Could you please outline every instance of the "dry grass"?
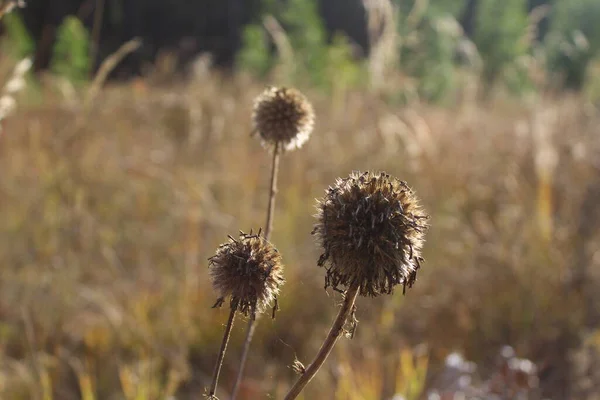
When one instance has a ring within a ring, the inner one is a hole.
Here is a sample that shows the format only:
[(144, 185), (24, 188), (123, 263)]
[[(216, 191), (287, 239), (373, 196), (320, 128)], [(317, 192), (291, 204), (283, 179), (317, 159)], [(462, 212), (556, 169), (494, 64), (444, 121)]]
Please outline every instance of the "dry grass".
[[(5, 121), (0, 147), (0, 264), (0, 397), (14, 399), (162, 399), (175, 392), (178, 399), (196, 398), (209, 383), (227, 311), (210, 309), (216, 298), (209, 285), (207, 260), (224, 236), (257, 226), (263, 218), (270, 159), (250, 133), (251, 100), (264, 88), (242, 76), (227, 79), (210, 75), (167, 88), (149, 87), (140, 81), (99, 91), (90, 110), (84, 110), (77, 92), (67, 98), (50, 84), (39, 90), (28, 88), (15, 115)], [(357, 315), (360, 323), (351, 345), (342, 345), (307, 389), (304, 398), (344, 398), (348, 385), (366, 381), (351, 399), (391, 398), (394, 390), (420, 388), (427, 357), (432, 378), (446, 354), (459, 349), (486, 370), (502, 345), (509, 344), (539, 365), (541, 389), (551, 398), (562, 399), (575, 382), (569, 349), (577, 348), (581, 335), (597, 328), (600, 255), (598, 251), (600, 170), (593, 163), (600, 158), (600, 112), (574, 96), (543, 100), (532, 106), (522, 103), (460, 104), (449, 110), (419, 104), (399, 109), (365, 93), (347, 93), (342, 109), (333, 109), (328, 97), (302, 87), (315, 106), (318, 119), (315, 133), (304, 149), (283, 156), (275, 229), (271, 239), (284, 256), (287, 283), (281, 295), (278, 319), (261, 323), (250, 355), (248, 373), (240, 398), (282, 398), (294, 378), (290, 367), (295, 357), (308, 362), (324, 337), (340, 298), (322, 291), (324, 272), (316, 266), (318, 251), (311, 237), (315, 199), (337, 178), (355, 170), (384, 170), (410, 182), (432, 216), (422, 273), (410, 293), (360, 304)], [(225, 363), (221, 389), (231, 388), (244, 332), (237, 324)], [(421, 343), (427, 344), (430, 356), (416, 355), (414, 368), (405, 357), (399, 365), (398, 353)], [(372, 375), (375, 366), (386, 373)]]

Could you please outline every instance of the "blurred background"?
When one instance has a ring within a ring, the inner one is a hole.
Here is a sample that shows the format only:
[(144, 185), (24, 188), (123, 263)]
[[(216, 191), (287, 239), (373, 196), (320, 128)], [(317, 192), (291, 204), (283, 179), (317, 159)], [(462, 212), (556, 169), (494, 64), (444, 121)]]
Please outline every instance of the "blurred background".
[[(208, 259), (229, 234), (261, 228), (265, 220), (270, 158), (256, 138), (250, 138), (252, 102), (267, 84), (296, 86), (312, 101), (318, 117), (314, 134), (304, 148), (283, 156), (272, 240), (284, 257), (286, 279), (276, 320), (262, 319), (252, 346), (240, 399), (281, 399), (294, 380), (294, 357), (308, 365), (325, 336), (339, 304), (339, 294), (323, 291), (324, 271), (315, 265), (320, 253), (311, 236), (315, 201), (334, 180), (356, 170), (383, 170), (409, 182), (432, 217), (418, 280), (408, 294), (358, 299), (358, 329), (353, 340), (341, 339), (320, 373), (306, 388), (304, 398), (345, 400), (488, 399), (599, 399), (600, 393), (600, 1), (594, 0), (55, 0), (29, 0), (2, 17), (0, 45), (0, 399), (198, 399), (210, 382), (228, 311), (211, 308), (217, 298), (208, 281)], [(227, 399), (236, 376), (246, 322), (237, 321), (222, 373), (219, 396)]]

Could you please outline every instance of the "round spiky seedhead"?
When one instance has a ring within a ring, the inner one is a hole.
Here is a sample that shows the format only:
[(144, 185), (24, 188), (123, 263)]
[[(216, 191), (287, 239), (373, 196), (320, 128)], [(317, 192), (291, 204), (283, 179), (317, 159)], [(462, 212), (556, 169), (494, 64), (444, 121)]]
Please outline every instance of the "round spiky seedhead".
[(231, 296), (231, 307), (253, 318), (256, 313), (260, 313), (276, 299), (280, 286), (284, 283), (283, 270), (281, 255), (273, 245), (262, 237), (259, 230), (259, 234), (247, 234), (240, 232), (238, 240), (229, 235), (229, 241), (219, 246), (215, 255), (209, 258), (209, 270), (214, 289), (221, 294), (217, 304), (219, 305), (223, 303), (226, 297)]
[(282, 87), (269, 87), (256, 98), (252, 116), (254, 131), (260, 134), (264, 146), (269, 146), (280, 143), (286, 151), (301, 147), (309, 138), (314, 126), (315, 115), (311, 104), (302, 93), (295, 89)]
[(318, 262), (319, 266), (326, 266), (327, 270), (325, 288), (330, 287), (337, 289), (339, 285), (348, 286), (355, 282), (360, 284), (360, 296), (374, 296), (391, 293), (396, 285), (402, 284), (404, 289), (412, 286), (416, 278), (416, 274), (422, 260), (420, 254), (429, 217), (421, 208), (413, 192), (405, 183), (385, 173), (377, 174), (366, 172), (352, 174), (347, 178), (337, 180), (335, 184), (326, 191), (326, 196), (318, 202), (318, 222), (313, 231), (324, 250)]

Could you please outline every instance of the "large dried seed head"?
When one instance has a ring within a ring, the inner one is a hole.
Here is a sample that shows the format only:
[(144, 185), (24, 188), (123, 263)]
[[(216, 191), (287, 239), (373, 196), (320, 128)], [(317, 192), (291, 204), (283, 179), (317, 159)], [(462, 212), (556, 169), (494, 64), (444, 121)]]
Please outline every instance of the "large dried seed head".
[(281, 286), (284, 282), (282, 261), (281, 256), (275, 247), (259, 234), (247, 234), (240, 232), (238, 240), (229, 236), (229, 241), (219, 246), (215, 255), (209, 259), (209, 271), (214, 289), (220, 294), (220, 303), (230, 296), (231, 307), (252, 318), (257, 313), (261, 312), (275, 300)]
[(319, 260), (319, 265), (327, 268), (325, 287), (337, 289), (339, 285), (348, 286), (355, 282), (360, 284), (360, 296), (374, 296), (391, 293), (396, 285), (402, 284), (404, 288), (411, 287), (416, 278), (416, 274), (422, 260), (420, 253), (424, 240), (428, 217), (421, 208), (412, 190), (403, 182), (384, 173), (377, 174), (367, 173), (352, 173), (347, 179), (338, 179), (336, 183), (326, 191), (326, 196), (318, 202), (318, 222), (313, 231), (324, 250)]
[(286, 151), (301, 147), (309, 138), (314, 126), (314, 111), (311, 104), (302, 93), (295, 89), (282, 87), (269, 87), (256, 98), (252, 116), (254, 131), (259, 133), (264, 145), (269, 146), (280, 143)]

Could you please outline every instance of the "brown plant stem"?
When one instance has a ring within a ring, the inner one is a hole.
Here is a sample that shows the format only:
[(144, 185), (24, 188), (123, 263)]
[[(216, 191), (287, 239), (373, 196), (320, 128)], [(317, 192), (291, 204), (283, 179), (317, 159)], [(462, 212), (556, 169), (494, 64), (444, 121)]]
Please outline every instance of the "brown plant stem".
[(355, 281), (345, 293), (344, 301), (340, 310), (326, 338), (316, 356), (312, 362), (298, 379), (283, 400), (290, 400), (295, 399), (316, 374), (331, 352), (335, 344), (342, 333), (344, 325), (347, 319), (352, 312), (358, 294), (359, 284)]
[(225, 353), (230, 337), (235, 317), (236, 311), (236, 307), (232, 307), (229, 316), (222, 342), (216, 365), (214, 370), (212, 382), (210, 389), (209, 395), (209, 399), (216, 399), (215, 394), (217, 387), (219, 377), (222, 366)]
[[(272, 231), (273, 223), (273, 218), (275, 207), (275, 199), (277, 191), (277, 180), (279, 168), (280, 150), (280, 143), (276, 142), (274, 147), (271, 170), (270, 187), (264, 238), (269, 242)], [(235, 400), (237, 396), (243, 377), (244, 370), (248, 355), (251, 342), (255, 333), (258, 316), (253, 316), (248, 322), (246, 336), (243, 347), (238, 373), (232, 392), (231, 400)]]
[(275, 145), (273, 152), (270, 185), (270, 192), (268, 204), (266, 223), (265, 228), (266, 230), (264, 236), (267, 241), (269, 241), (272, 232), (273, 224), (273, 218), (275, 207), (275, 199), (277, 191), (277, 180), (279, 168), (280, 150), (280, 144), (277, 142)]

